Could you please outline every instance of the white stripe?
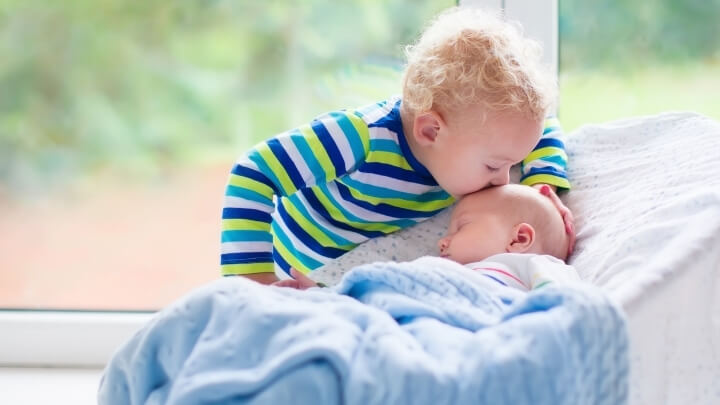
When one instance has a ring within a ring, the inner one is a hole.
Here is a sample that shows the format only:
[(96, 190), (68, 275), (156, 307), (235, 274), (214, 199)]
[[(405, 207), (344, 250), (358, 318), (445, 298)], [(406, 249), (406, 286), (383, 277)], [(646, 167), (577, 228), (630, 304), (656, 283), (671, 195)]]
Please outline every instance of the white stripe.
[(312, 206), (300, 192), (294, 195), (306, 209), (311, 217), (320, 227), (329, 232), (348, 240), (353, 243), (361, 243), (367, 241), (368, 238), (359, 233), (335, 227), (328, 222), (323, 216), (316, 212)]
[[(558, 126), (557, 126), (550, 131), (542, 134), (541, 139), (557, 139), (563, 141), (564, 135), (558, 124)], [(545, 127), (543, 130), (544, 131)]]
[(334, 182), (328, 184), (328, 190), (335, 201), (352, 214), (368, 222), (388, 222), (399, 218), (384, 215), (377, 212), (371, 211), (345, 200), (340, 194), (336, 184)]
[(537, 159), (523, 165), (523, 173), (526, 174), (533, 168), (546, 168), (551, 167), (562, 173), (562, 172), (566, 172), (565, 171), (564, 167), (552, 162), (546, 161), (541, 159)]
[(396, 96), (392, 98), (388, 99), (384, 106), (379, 106), (376, 104), (369, 108), (358, 110), (363, 114), (365, 118), (366, 122), (370, 123), (376, 121), (390, 113), (398, 99)]
[(368, 173), (357, 171), (350, 173), (349, 177), (355, 180), (363, 183), (390, 189), (418, 195), (433, 191), (439, 191), (440, 189), (435, 186), (431, 186), (417, 183), (409, 182), (396, 178), (374, 173)]
[(223, 208), (247, 208), (259, 210), (264, 212), (271, 213), (275, 209), (274, 205), (265, 204), (252, 200), (245, 199), (240, 197), (226, 195), (224, 198)]
[(262, 241), (240, 241), (236, 242), (221, 242), (221, 251), (223, 254), (232, 253), (257, 252), (272, 252), (273, 249), (272, 242)]
[[(397, 144), (399, 142), (398, 137), (399, 135), (392, 131), (386, 128), (378, 127), (369, 127), (369, 133), (370, 139), (384, 139), (393, 141)], [(397, 149), (401, 150), (399, 144)]]
[(354, 167), (356, 162), (348, 139), (348, 135), (341, 129), (337, 122), (336, 118), (329, 116), (327, 116), (320, 120), (330, 134), (341, 154), (345, 164), (345, 171), (347, 171)]
[(235, 161), (236, 165), (244, 166), (257, 171), (261, 173), (261, 171), (255, 163), (254, 163), (246, 154), (241, 156)]
[(285, 151), (293, 162), (294, 163), (307, 187), (311, 187), (317, 183), (317, 177), (311, 170), (307, 164), (305, 159), (289, 136), (282, 136), (277, 138)]
[(300, 252), (310, 257), (319, 262), (324, 264), (328, 262), (331, 258), (321, 255), (315, 252), (311, 249), (292, 233), (287, 227), (280, 215), (274, 215), (273, 220), (285, 235), (291, 242), (291, 246), (286, 246), (290, 251), (295, 250)]

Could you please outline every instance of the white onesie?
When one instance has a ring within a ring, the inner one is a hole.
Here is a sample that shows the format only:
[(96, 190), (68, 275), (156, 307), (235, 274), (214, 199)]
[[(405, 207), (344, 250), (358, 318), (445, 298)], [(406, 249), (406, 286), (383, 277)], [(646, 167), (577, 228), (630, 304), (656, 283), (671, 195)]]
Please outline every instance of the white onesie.
[(574, 267), (568, 265), (556, 258), (548, 255), (504, 253), (491, 256), (484, 260), (467, 264), (465, 266), (503, 285), (523, 291), (529, 291), (543, 286), (549, 283), (568, 283), (580, 281), (578, 274)]

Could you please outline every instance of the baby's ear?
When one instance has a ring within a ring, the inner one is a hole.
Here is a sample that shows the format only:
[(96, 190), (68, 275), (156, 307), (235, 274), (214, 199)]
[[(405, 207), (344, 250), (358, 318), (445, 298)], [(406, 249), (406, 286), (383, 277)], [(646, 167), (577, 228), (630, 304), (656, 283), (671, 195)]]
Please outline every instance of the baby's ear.
[(529, 252), (535, 241), (535, 231), (533, 227), (526, 223), (521, 223), (514, 226), (511, 234), (511, 238), (505, 250), (510, 253), (522, 253)]
[(442, 118), (434, 111), (425, 111), (427, 112), (420, 113), (415, 116), (413, 126), (413, 136), (418, 143), (423, 146), (427, 146), (433, 144), (436, 139), (442, 123)]

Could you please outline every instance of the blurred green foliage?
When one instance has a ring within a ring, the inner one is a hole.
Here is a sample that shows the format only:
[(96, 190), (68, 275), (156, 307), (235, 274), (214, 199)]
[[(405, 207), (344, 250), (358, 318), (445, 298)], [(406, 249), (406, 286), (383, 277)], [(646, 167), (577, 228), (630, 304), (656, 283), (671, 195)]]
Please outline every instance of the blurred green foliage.
[[(411, 43), (434, 13), (455, 4), (455, 0), (362, 0), (342, 1), (320, 0), (142, 0), (67, 0), (52, 2), (36, 0), (0, 0), (0, 184), (14, 188), (41, 187), (75, 176), (111, 170), (130, 177), (148, 177), (202, 160), (230, 161), (255, 142), (302, 123), (327, 110), (360, 105), (398, 93), (403, 45)], [(708, 65), (710, 69), (658, 70), (668, 74), (643, 87), (659, 92), (677, 74), (720, 75), (717, 69), (720, 49), (720, 0), (646, 0), (642, 2), (560, 0), (561, 69), (564, 75), (562, 106), (560, 118), (575, 125), (593, 117), (613, 118), (617, 111), (591, 116), (581, 105), (617, 105), (612, 98), (634, 89), (622, 81), (638, 74), (617, 74), (618, 70), (639, 72), (653, 64)], [(602, 78), (621, 81), (615, 94), (584, 87), (590, 77), (603, 84)], [(600, 92), (608, 99), (588, 101)], [(710, 76), (707, 83), (717, 86), (718, 81)], [(636, 110), (621, 111), (630, 116)]]
[(720, 120), (720, 12), (720, 0), (651, 0), (635, 1), (613, 0), (559, 0), (560, 70), (560, 118), (566, 131), (570, 131), (586, 123), (595, 123), (632, 116), (654, 114), (670, 110), (692, 110)]
[(573, 70), (592, 70), (605, 69), (619, 72), (641, 70), (649, 65), (683, 63), (690, 61), (704, 61), (720, 59), (720, 0), (646, 0), (638, 1), (616, 0), (559, 0), (559, 33), (561, 40), (561, 67)]
[(430, 17), (455, 1), (363, 0), (337, 2), (329, 0), (262, 1), (186, 0), (64, 0), (58, 3), (35, 0), (0, 0), (0, 181), (13, 186), (44, 185), (64, 177), (107, 170), (142, 176), (221, 153), (227, 163), (251, 144), (306, 121), (324, 111), (374, 101), (398, 92), (403, 44), (411, 43)]

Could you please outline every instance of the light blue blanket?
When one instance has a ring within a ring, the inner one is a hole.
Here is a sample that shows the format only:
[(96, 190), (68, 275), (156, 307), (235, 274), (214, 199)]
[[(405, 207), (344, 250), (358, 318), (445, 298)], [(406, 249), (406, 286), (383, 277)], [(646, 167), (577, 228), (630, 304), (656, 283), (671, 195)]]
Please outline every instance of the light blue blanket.
[(449, 261), (436, 258), (422, 258), (410, 263), (377, 263), (356, 268), (347, 274), (336, 288), (301, 291), (260, 285), (239, 277), (222, 279), (200, 288), (162, 311), (117, 352), (105, 371), (99, 393), (99, 404), (422, 404), (622, 404), (627, 402), (628, 367), (627, 338), (623, 314), (597, 289), (587, 285), (548, 286), (527, 294), (512, 290), (490, 292), (485, 283), (492, 281)]

